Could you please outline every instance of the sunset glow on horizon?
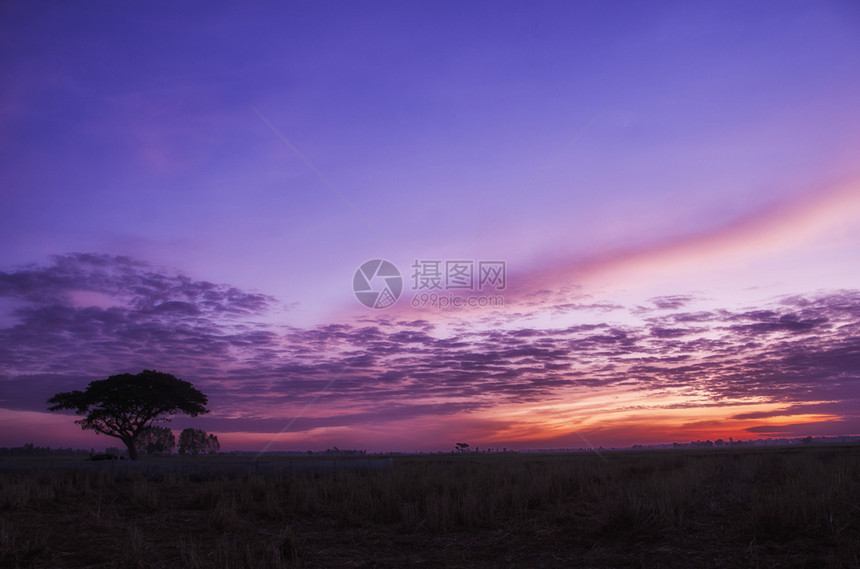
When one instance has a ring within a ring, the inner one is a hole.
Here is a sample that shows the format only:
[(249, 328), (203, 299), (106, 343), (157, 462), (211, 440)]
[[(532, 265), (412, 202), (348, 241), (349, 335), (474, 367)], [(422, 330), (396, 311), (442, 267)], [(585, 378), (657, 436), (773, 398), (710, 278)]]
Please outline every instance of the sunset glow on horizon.
[[(516, 449), (612, 447), (705, 440), (860, 435), (860, 33), (860, 10), (851, 2), (675, 3), (323, 3), (241, 6), (8, 4), (1, 7), (0, 193), (0, 446), (39, 445), (104, 448), (119, 441), (79, 430), (72, 415), (47, 412), (47, 398), (116, 374), (155, 368), (191, 382), (209, 396), (210, 414), (169, 422), (174, 430), (192, 426), (217, 434), (223, 450), (293, 450), (446, 451), (462, 440), (475, 447)], [(388, 280), (367, 278), (371, 291), (362, 297), (363, 262), (389, 260), (399, 271), (403, 290), (391, 307), (367, 308)], [(449, 264), (475, 272), (445, 273)]]

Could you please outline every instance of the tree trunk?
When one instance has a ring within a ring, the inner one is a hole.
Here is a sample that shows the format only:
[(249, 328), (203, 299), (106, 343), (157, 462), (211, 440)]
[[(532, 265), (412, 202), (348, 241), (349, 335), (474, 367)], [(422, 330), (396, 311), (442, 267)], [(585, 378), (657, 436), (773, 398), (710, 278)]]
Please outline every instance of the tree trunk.
[(122, 439), (126, 446), (128, 451), (129, 459), (134, 461), (138, 460), (138, 452), (135, 443), (136, 441), (133, 439)]

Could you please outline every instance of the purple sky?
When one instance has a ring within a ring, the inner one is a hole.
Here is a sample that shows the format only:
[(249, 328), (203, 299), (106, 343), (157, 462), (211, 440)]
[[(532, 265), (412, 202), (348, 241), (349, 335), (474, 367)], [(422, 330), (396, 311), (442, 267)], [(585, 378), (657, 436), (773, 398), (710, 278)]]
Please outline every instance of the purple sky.
[[(855, 2), (386, 2), (317, 2), (254, 4), (18, 4), (0, 5), (0, 445), (105, 446), (116, 441), (80, 431), (69, 416), (46, 413), (46, 398), (113, 374), (153, 368), (187, 379), (210, 395), (212, 415), (173, 421), (175, 428), (193, 425), (218, 433), (224, 448), (444, 450), (463, 440), (482, 447), (608, 446), (712, 438), (860, 434), (860, 112), (860, 9)], [(498, 291), (441, 290), (447, 298), (502, 296), (504, 306), (424, 307), (411, 279), (414, 260), (505, 261), (507, 287)], [(393, 262), (403, 275), (404, 292), (391, 308), (366, 309), (352, 293), (353, 275), (361, 263), (378, 257)]]

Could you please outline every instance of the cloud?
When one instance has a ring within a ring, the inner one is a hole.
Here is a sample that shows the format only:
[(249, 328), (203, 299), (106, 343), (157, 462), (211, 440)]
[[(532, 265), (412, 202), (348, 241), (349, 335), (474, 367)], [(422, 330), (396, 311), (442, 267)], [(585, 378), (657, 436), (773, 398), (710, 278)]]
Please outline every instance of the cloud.
[(671, 295), (669, 296), (664, 296), (652, 298), (648, 300), (658, 309), (677, 309), (683, 307), (696, 297), (689, 295)]
[[(651, 236), (638, 236), (632, 242), (614, 249), (598, 248), (588, 253), (578, 250), (566, 257), (536, 258), (530, 267), (519, 271), (509, 271), (504, 297), (507, 305), (541, 306), (550, 305), (557, 298), (573, 296), (569, 283), (584, 283), (612, 273), (618, 282), (626, 274), (632, 280), (647, 273), (665, 272), (674, 268), (685, 274), (706, 269), (713, 265), (741, 259), (771, 259), (816, 243), (823, 247), (832, 247), (834, 240), (856, 239), (848, 230), (860, 209), (860, 180), (854, 175), (832, 184), (809, 187), (805, 191), (782, 197), (718, 226), (704, 223), (700, 228), (656, 233)], [(643, 310), (677, 310), (695, 299), (696, 295), (679, 294), (652, 298)], [(613, 310), (612, 305), (605, 305), (605, 310)], [(591, 309), (600, 309), (596, 303)]]
[[(99, 375), (116, 370), (156, 364), (169, 365), (180, 360), (204, 362), (219, 358), (236, 358), (235, 351), (249, 347), (264, 347), (272, 342), (274, 334), (253, 323), (252, 319), (275, 305), (274, 299), (262, 294), (244, 292), (230, 286), (192, 280), (184, 276), (157, 269), (129, 258), (90, 254), (73, 254), (55, 257), (50, 267), (29, 266), (10, 272), (0, 272), (0, 296), (18, 302), (11, 312), (12, 325), (0, 330), (0, 359), (3, 373), (19, 375), (44, 372)], [(109, 300), (110, 307), (81, 304), (90, 294)]]
[(808, 422), (785, 425), (767, 425), (751, 427), (746, 430), (756, 436), (782, 437), (819, 436), (831, 436), (835, 433), (857, 433), (860, 426), (860, 421), (856, 417), (849, 421), (830, 421)]
[[(14, 324), (0, 330), (0, 407), (22, 410), (43, 410), (48, 396), (115, 373), (157, 368), (194, 382), (208, 394), (215, 413), (205, 420), (212, 430), (279, 433), (289, 419), (306, 409), (294, 429), (344, 427), (435, 415), (483, 413), (500, 406), (566, 401), (620, 389), (642, 393), (641, 412), (726, 405), (733, 400), (778, 404), (781, 411), (737, 414), (735, 420), (766, 421), (778, 415), (825, 413), (852, 421), (857, 415), (849, 404), (810, 409), (827, 401), (850, 402), (860, 398), (860, 291), (848, 290), (782, 298), (753, 310), (683, 312), (689, 297), (652, 298), (653, 311), (628, 310), (645, 315), (640, 324), (595, 324), (537, 329), (515, 315), (499, 315), (501, 325), (490, 329), (454, 327), (445, 332), (427, 320), (401, 320), (390, 314), (304, 328), (273, 324), (264, 317), (280, 305), (274, 298), (225, 285), (198, 281), (124, 257), (74, 254), (57, 257), (49, 267), (30, 266), (0, 274), (0, 296), (18, 300)], [(77, 290), (107, 297), (102, 306), (84, 305)], [(675, 394), (663, 403), (645, 403), (644, 396), (656, 393)]]
[(226, 285), (218, 285), (204, 281), (193, 281), (187, 277), (152, 268), (148, 264), (126, 257), (101, 254), (85, 254), (78, 253), (52, 257), (54, 264), (48, 267), (28, 266), (10, 273), (0, 272), (0, 297), (10, 297), (41, 305), (67, 305), (71, 303), (75, 292), (85, 291), (107, 295), (123, 301), (134, 310), (157, 312), (198, 310), (210, 315), (223, 314), (249, 314), (258, 313), (268, 308), (274, 299), (266, 295), (244, 292)]

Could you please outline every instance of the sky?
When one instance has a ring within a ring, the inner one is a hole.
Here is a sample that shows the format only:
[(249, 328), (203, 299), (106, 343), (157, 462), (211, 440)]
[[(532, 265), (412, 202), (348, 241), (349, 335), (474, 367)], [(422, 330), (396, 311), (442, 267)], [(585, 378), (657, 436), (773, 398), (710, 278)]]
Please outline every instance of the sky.
[(119, 441), (79, 430), (72, 415), (47, 412), (47, 398), (113, 375), (155, 368), (191, 382), (208, 395), (211, 414), (169, 422), (174, 430), (192, 426), (216, 433), (224, 450), (321, 450), (335, 446), (373, 451), (439, 451), (463, 441), (480, 448), (605, 448), (711, 439), (860, 435), (860, 22), (856, 2), (417, 2), (1, 3), (0, 15), (0, 445), (115, 446)]

